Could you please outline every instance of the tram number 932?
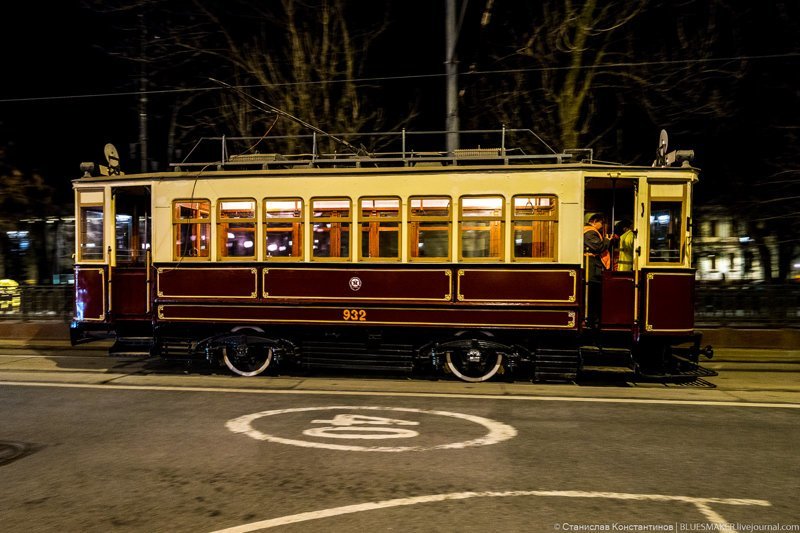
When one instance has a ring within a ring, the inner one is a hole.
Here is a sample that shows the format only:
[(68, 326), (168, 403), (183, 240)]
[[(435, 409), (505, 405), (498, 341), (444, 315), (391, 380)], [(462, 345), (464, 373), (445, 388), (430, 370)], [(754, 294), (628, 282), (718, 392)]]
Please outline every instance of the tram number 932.
[(343, 320), (348, 321), (366, 321), (367, 314), (365, 310), (361, 309), (343, 309), (342, 316)]

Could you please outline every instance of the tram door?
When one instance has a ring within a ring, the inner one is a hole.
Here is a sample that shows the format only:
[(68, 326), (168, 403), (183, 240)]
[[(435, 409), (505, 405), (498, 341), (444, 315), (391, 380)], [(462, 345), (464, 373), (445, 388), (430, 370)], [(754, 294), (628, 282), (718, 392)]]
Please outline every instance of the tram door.
[(635, 271), (637, 267), (636, 254), (638, 229), (641, 223), (636, 207), (638, 199), (638, 178), (603, 178), (587, 178), (585, 191), (586, 221), (593, 214), (603, 214), (606, 220), (603, 234), (608, 235), (616, 234), (621, 237), (629, 226), (634, 236), (634, 251), (632, 261), (620, 253), (620, 240), (614, 240), (610, 250), (611, 268), (603, 271), (601, 283), (587, 283), (587, 311), (591, 291), (600, 291), (599, 297), (594, 296), (599, 304), (596, 318), (603, 329), (612, 330), (616, 329), (628, 330), (634, 326), (636, 309)]
[(114, 321), (133, 321), (150, 320), (151, 242), (151, 197), (150, 188), (145, 186), (112, 187), (112, 206), (115, 224), (111, 266), (108, 280), (110, 297), (109, 313)]

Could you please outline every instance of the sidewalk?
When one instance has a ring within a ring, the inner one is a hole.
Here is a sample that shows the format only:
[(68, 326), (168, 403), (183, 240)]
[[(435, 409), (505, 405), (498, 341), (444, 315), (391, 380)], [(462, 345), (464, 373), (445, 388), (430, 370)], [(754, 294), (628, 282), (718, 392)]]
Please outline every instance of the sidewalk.
[[(800, 372), (800, 330), (740, 330), (722, 328), (704, 331), (703, 345), (710, 344), (714, 347), (714, 358), (710, 360), (700, 360), (703, 366), (715, 370), (755, 370), (785, 372)], [(62, 350), (66, 349), (85, 351), (87, 355), (106, 350), (114, 342), (109, 340), (96, 341), (74, 347), (69, 342), (69, 323), (51, 321), (27, 322), (0, 320), (0, 347)]]
[[(593, 378), (573, 384), (514, 382), (465, 383), (449, 380), (406, 379), (388, 376), (379, 378), (319, 375), (303, 376), (288, 375), (245, 378), (230, 375), (223, 368), (216, 372), (201, 368), (183, 367), (143, 355), (107, 355), (113, 340), (105, 340), (72, 347), (66, 338), (50, 333), (32, 338), (0, 338), (0, 370), (0, 381), (4, 386), (30, 384), (57, 386), (126, 387), (166, 387), (170, 389), (225, 390), (231, 391), (321, 394), (325, 392), (390, 395), (419, 394), (520, 397), (565, 398), (608, 398), (725, 402), (750, 402), (800, 405), (800, 350), (739, 348), (719, 348), (714, 359), (700, 362), (704, 367), (718, 372), (718, 376), (708, 376), (693, 384), (626, 381), (615, 377), (607, 382)], [(45, 330), (37, 328), (15, 330), (19, 334)]]

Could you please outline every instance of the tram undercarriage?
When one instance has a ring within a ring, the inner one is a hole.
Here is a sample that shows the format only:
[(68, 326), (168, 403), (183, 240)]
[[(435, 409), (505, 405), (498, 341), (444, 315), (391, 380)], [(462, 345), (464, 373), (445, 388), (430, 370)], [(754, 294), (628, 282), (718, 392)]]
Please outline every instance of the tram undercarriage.
[(700, 359), (714, 357), (710, 346), (701, 347), (701, 336), (697, 334), (690, 337), (650, 337), (635, 343), (631, 337), (628, 343), (621, 342), (621, 334), (588, 330), (581, 333), (559, 334), (527, 331), (422, 329), (412, 331), (388, 328), (361, 329), (345, 328), (310, 328), (290, 327), (268, 330), (256, 325), (242, 325), (203, 338), (191, 327), (170, 325), (158, 327), (150, 352), (167, 360), (204, 361), (214, 370), (229, 371), (236, 375), (245, 376), (345, 372), (358, 375), (398, 375), (437, 379), (454, 379), (474, 383), (492, 380), (546, 382), (570, 382), (590, 376), (622, 376), (634, 381), (660, 381), (683, 382), (714, 374), (700, 366)]

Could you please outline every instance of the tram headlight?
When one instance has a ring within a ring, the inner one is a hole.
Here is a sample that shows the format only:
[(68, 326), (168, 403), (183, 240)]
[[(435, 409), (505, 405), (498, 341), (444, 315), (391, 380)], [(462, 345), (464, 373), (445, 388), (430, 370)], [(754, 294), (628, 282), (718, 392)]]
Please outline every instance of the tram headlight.
[(83, 177), (91, 177), (95, 169), (95, 162), (80, 162), (80, 170), (83, 174)]

